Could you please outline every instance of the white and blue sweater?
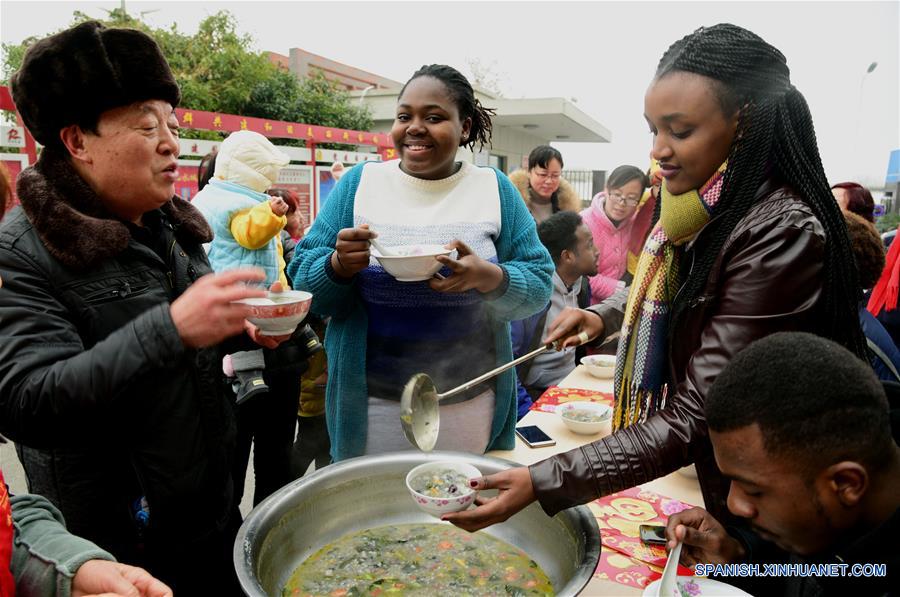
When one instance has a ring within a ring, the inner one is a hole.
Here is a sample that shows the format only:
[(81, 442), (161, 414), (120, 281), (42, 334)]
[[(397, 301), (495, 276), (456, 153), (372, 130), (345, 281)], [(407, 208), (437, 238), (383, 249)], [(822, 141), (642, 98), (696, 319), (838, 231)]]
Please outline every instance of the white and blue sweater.
[[(547, 304), (551, 290), (552, 261), (537, 236), (533, 220), (510, 181), (502, 173), (464, 163), (456, 175), (436, 181), (418, 179), (401, 172), (398, 161), (357, 165), (338, 182), (288, 269), (296, 287), (313, 292), (313, 312), (331, 316), (325, 342), (329, 358), (329, 381), (326, 393), (326, 413), (335, 461), (363, 454), (366, 443), (366, 415), (369, 395), (398, 400), (404, 383), (413, 373), (424, 371), (432, 375), (439, 390), (446, 390), (512, 358), (508, 321), (527, 317)], [(508, 283), (492, 293), (441, 293), (431, 290), (427, 282), (400, 283), (387, 274), (373, 257), (369, 267), (348, 281), (337, 279), (329, 265), (338, 230), (369, 223), (385, 246), (408, 244), (445, 244), (456, 238), (464, 241), (478, 256), (503, 266)], [(510, 370), (496, 381), (496, 404), (489, 449), (512, 449), (516, 417), (515, 378)]]

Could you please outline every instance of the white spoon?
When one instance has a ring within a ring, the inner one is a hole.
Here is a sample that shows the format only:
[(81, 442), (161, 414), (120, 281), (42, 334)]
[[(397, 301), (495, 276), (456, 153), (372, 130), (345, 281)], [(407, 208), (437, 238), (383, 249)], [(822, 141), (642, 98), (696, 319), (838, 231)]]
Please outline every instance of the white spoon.
[(675, 548), (669, 553), (663, 573), (657, 588), (657, 597), (672, 597), (676, 588), (677, 578), (677, 570), (683, 543), (679, 541)]
[(387, 257), (396, 255), (394, 253), (384, 247), (374, 238), (370, 238), (369, 241), (371, 246), (378, 250), (381, 255)]

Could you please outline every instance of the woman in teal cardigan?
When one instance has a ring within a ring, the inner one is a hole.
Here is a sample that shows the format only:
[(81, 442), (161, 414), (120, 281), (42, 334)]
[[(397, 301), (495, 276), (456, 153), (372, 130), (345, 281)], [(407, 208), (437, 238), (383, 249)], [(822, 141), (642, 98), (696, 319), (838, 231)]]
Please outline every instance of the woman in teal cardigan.
[[(457, 147), (490, 142), (490, 111), (479, 105), (466, 78), (448, 66), (434, 65), (421, 68), (401, 90), (392, 136), (400, 161), (361, 164), (347, 173), (335, 187), (287, 270), (298, 288), (314, 293), (312, 312), (331, 317), (324, 340), (329, 362), (326, 413), (334, 460), (412, 447), (403, 439), (399, 419), (399, 400), (403, 385), (412, 373), (423, 371), (432, 376), (439, 391), (446, 390), (512, 358), (509, 321), (527, 317), (545, 306), (551, 294), (552, 261), (537, 236), (534, 222), (508, 178), (498, 171), (455, 161)], [(509, 371), (464, 396), (459, 404), (442, 405), (439, 447), (477, 452), (513, 448), (516, 410), (514, 371)], [(457, 256), (440, 257), (446, 279), (423, 282), (397, 282), (369, 254), (369, 240), (377, 235), (383, 245), (443, 244), (456, 250)]]

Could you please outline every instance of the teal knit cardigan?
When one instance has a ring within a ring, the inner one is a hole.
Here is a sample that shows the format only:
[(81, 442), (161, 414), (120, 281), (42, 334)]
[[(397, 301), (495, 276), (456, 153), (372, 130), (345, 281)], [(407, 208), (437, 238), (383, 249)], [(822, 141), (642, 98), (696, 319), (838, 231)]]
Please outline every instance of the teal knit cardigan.
[[(337, 234), (341, 229), (354, 227), (354, 208), (355, 194), (366, 163), (362, 163), (347, 172), (330, 193), (312, 228), (300, 244), (287, 270), (296, 288), (311, 292), (314, 296), (311, 310), (317, 314), (330, 317), (325, 340), (329, 373), (326, 395), (326, 415), (331, 444), (331, 455), (335, 462), (364, 454), (366, 444), (368, 397), (366, 375), (367, 313), (359, 294), (356, 277), (348, 281), (337, 280), (326, 263), (334, 249)], [(534, 221), (516, 189), (505, 175), (496, 170), (501, 204), (501, 232), (495, 243), (499, 263), (508, 275), (509, 285), (500, 297), (485, 297), (497, 364), (473, 363), (472, 377), (512, 359), (509, 321), (526, 318), (544, 307), (550, 299), (554, 267), (548, 252), (538, 238)], [(516, 387), (514, 370), (509, 370), (497, 377), (495, 409), (488, 449), (513, 449), (516, 418)]]

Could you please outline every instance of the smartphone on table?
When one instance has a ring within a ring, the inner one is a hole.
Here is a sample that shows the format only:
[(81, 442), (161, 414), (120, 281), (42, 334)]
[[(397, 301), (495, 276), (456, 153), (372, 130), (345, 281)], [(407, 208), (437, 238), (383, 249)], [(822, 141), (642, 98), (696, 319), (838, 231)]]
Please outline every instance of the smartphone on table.
[(651, 525), (641, 524), (639, 527), (639, 533), (641, 541), (646, 544), (665, 545), (667, 542), (665, 534), (666, 527), (661, 525)]
[(516, 433), (529, 447), (534, 448), (552, 446), (557, 443), (536, 425), (517, 427), (515, 430)]

